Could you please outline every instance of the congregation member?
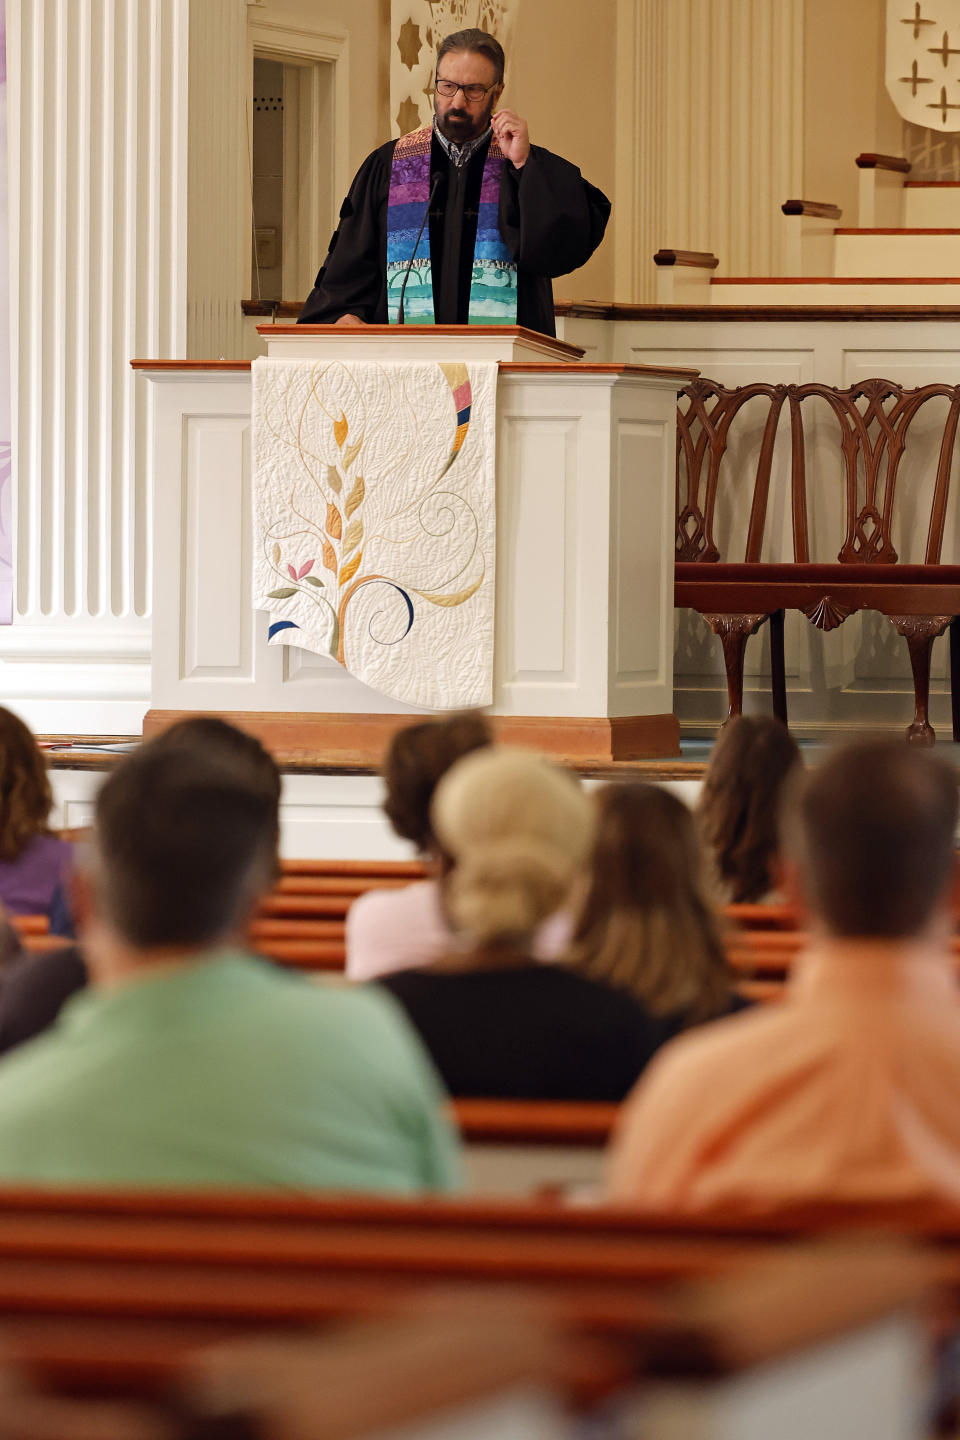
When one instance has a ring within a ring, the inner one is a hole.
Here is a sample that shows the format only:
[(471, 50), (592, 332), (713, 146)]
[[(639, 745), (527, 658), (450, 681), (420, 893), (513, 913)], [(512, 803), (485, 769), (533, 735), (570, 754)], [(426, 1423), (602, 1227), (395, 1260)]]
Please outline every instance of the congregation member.
[(583, 178), (577, 166), (530, 141), (528, 123), (509, 108), (497, 108), (504, 89), (505, 54), (497, 39), (480, 29), (467, 29), (447, 36), (437, 50), (433, 124), (382, 145), (363, 162), (342, 205), (339, 225), (299, 319), (301, 323), (509, 324), (555, 335), (552, 280), (584, 265), (602, 239), (611, 207), (605, 195)]
[[(399, 970), (426, 966), (451, 953), (460, 943), (444, 912), (439, 874), (451, 861), (442, 852), (432, 828), (430, 809), (436, 786), (453, 764), (468, 753), (493, 744), (493, 730), (480, 712), (469, 712), (407, 726), (397, 732), (389, 744), (382, 769), (385, 790), (384, 811), (396, 835), (412, 843), (433, 874), (430, 878), (398, 888), (373, 888), (355, 900), (348, 911), (345, 930), (346, 974), (350, 980), (364, 981)], [(563, 950), (569, 935), (569, 917), (563, 912), (548, 918), (530, 942), (534, 957), (553, 960)]]
[(960, 1006), (950, 942), (955, 920), (957, 779), (949, 764), (918, 748), (881, 740), (840, 750), (809, 775), (794, 777), (784, 801), (784, 877), (811, 937), (781, 1001), (718, 1022), (670, 1042), (653, 1062), (622, 1111), (609, 1165), (608, 1199), (687, 1212), (732, 1202), (742, 1209), (809, 1201), (878, 1202), (960, 1197)]
[[(88, 984), (88, 969), (80, 946), (63, 946), (36, 953), (19, 949), (0, 970), (0, 1056), (52, 1026), (67, 999)], [(179, 752), (186, 751), (215, 756), (262, 790), (268, 801), (279, 809), (281, 783), (279, 772), (268, 753), (241, 731), (214, 716), (194, 715), (172, 724), (151, 742), (154, 746)]]
[(452, 1187), (458, 1175), (457, 1142), (441, 1110), (444, 1097), (428, 1058), (396, 1007), (376, 991), (310, 983), (243, 954), (240, 942), (252, 910), (276, 877), (279, 780), (271, 760), (252, 737), (211, 732), (224, 723), (207, 719), (205, 734), (146, 743), (110, 773), (98, 794), (92, 843), (76, 876), (77, 910), (91, 985), (65, 1006), (53, 1028), (0, 1061), (0, 1181), (59, 1184), (316, 1188), (403, 1193)]
[(458, 762), (438, 785), (431, 815), (439, 847), (451, 859), (442, 876), (442, 901), (450, 922), (466, 944), (431, 966), (390, 975), (380, 982), (405, 1008), (429, 1050), (448, 1089), (455, 1095), (534, 1099), (620, 1100), (627, 1093), (650, 1054), (652, 1020), (631, 992), (584, 976), (563, 964), (542, 964), (531, 953), (532, 936), (584, 880), (594, 834), (595, 808), (576, 778), (536, 754), (508, 748), (481, 749)]
[(577, 911), (568, 958), (579, 973), (624, 990), (635, 996), (650, 1019), (650, 1054), (667, 1039), (691, 1025), (743, 1008), (744, 1003), (733, 992), (719, 917), (706, 888), (702, 850), (694, 817), (686, 805), (663, 787), (636, 782), (604, 786), (597, 795), (597, 833), (590, 864), (588, 887)]
[(802, 762), (798, 746), (785, 725), (771, 716), (739, 716), (732, 718), (720, 732), (712, 752), (699, 799), (698, 816), (712, 866), (716, 891), (722, 903), (774, 903), (782, 900), (778, 887), (778, 820), (784, 784)]
[(66, 887), (72, 859), (72, 845), (50, 830), (49, 820), (53, 799), (45, 758), (30, 730), (14, 713), (0, 706), (0, 902), (10, 915), (42, 915), (50, 920), (53, 933), (71, 935), (72, 927)]
[[(392, 737), (381, 768), (385, 788), (384, 811), (394, 833), (412, 844), (429, 869), (438, 869), (440, 858), (430, 819), (430, 807), (437, 784), (454, 763), (468, 753), (493, 744), (492, 728), (478, 711), (405, 726)], [(413, 966), (428, 964), (450, 951), (456, 941), (441, 908), (439, 881), (435, 876), (397, 889), (373, 888), (355, 900), (347, 913), (345, 932), (347, 978), (360, 981)]]

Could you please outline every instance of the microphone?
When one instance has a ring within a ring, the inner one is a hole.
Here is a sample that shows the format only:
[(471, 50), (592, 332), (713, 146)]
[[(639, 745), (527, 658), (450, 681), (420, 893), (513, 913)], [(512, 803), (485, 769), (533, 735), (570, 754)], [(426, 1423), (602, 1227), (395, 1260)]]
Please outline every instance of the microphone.
[(405, 291), (420, 240), (424, 230), (441, 177), (441, 172), (434, 177), (428, 198), (428, 202), (404, 276), (401, 287), (396, 324), (400, 325), (404, 324), (404, 299)]

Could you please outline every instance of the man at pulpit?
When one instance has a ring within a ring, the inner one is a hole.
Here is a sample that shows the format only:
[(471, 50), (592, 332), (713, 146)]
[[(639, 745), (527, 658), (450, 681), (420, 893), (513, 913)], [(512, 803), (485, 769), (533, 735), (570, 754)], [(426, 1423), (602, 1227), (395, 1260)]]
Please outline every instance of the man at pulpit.
[(379, 147), (363, 163), (341, 208), (339, 225), (298, 322), (302, 323), (517, 324), (552, 336), (555, 332), (551, 279), (582, 267), (603, 239), (611, 202), (573, 164), (530, 142), (526, 122), (509, 109), (494, 110), (503, 91), (504, 51), (493, 36), (472, 28), (447, 36), (437, 54), (433, 124)]

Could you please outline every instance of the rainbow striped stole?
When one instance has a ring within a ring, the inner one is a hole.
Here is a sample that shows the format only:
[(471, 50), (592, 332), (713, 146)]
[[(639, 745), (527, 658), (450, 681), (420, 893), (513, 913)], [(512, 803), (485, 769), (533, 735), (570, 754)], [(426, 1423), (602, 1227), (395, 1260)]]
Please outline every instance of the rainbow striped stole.
[[(433, 324), (435, 320), (428, 222), (411, 265), (414, 244), (429, 200), (432, 127), (425, 127), (398, 139), (393, 156), (387, 211), (387, 267), (388, 323), (397, 323), (400, 293), (408, 266), (410, 275), (404, 296), (404, 315), (406, 323)], [(498, 230), (499, 189), (504, 155), (492, 136), (483, 167), (467, 323), (516, 325), (517, 318), (517, 268)]]

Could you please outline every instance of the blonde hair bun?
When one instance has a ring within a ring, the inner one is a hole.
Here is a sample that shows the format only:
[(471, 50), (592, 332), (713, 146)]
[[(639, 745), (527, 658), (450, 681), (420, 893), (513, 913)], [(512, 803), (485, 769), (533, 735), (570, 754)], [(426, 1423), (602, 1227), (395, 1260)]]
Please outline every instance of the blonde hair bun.
[(503, 747), (474, 752), (457, 763), (440, 782), (433, 800), (432, 817), (435, 834), (455, 865), (446, 885), (447, 910), (454, 927), (479, 943), (508, 936), (527, 936), (563, 902), (574, 879), (590, 854), (595, 824), (593, 807), (576, 778), (535, 753)]

